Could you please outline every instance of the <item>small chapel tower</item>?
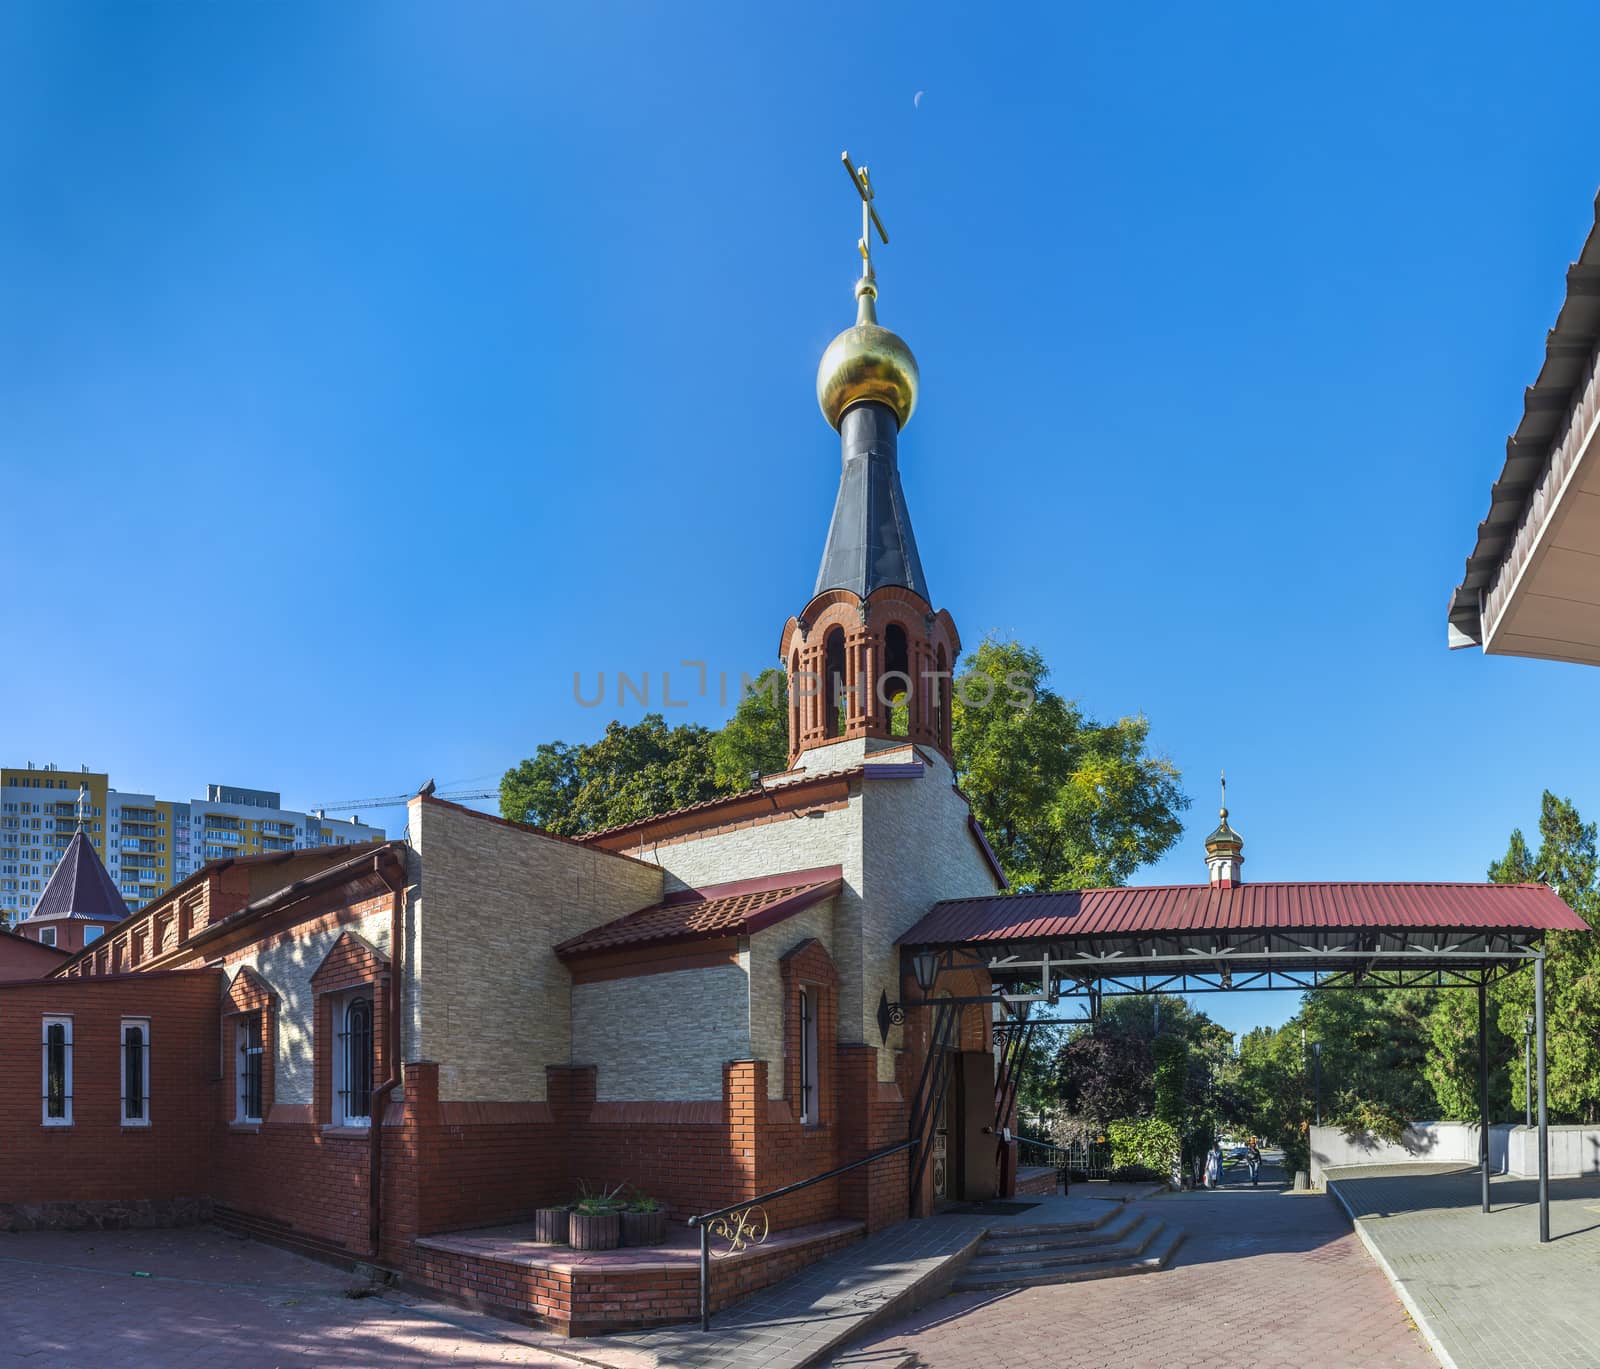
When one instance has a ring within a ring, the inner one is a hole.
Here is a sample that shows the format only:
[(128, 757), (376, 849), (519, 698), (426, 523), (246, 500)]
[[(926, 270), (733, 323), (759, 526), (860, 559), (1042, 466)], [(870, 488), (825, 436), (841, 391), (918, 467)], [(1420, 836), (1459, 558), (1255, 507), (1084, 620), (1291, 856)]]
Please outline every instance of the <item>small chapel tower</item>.
[(1211, 885), (1220, 888), (1232, 888), (1242, 883), (1242, 837), (1229, 826), (1226, 802), (1226, 781), (1224, 772), (1221, 780), (1222, 794), (1219, 825), (1205, 840), (1206, 859)]
[(847, 153), (841, 158), (862, 205), (861, 276), (856, 285), (857, 321), (829, 344), (818, 367), (817, 394), (822, 413), (841, 438), (843, 473), (812, 599), (784, 628), (780, 648), (788, 679), (790, 766), (801, 766), (807, 754), (852, 739), (865, 739), (866, 751), (881, 741), (902, 740), (925, 745), (950, 759), (952, 678), (961, 646), (951, 615), (932, 608), (898, 471), (898, 438), (916, 406), (919, 381), (916, 361), (904, 340), (876, 322), (877, 288), (870, 249), (873, 230), (887, 244), (867, 167), (854, 168)]

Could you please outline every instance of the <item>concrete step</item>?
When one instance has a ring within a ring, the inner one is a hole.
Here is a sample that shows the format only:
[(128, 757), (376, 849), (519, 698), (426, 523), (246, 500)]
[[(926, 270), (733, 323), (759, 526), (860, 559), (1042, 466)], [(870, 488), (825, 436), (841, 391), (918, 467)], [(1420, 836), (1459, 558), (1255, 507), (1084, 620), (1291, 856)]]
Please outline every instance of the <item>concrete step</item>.
[(1067, 1283), (1156, 1272), (1166, 1267), (1181, 1244), (1184, 1236), (1182, 1229), (1170, 1228), (1162, 1231), (1141, 1254), (1128, 1258), (1091, 1263), (1043, 1264), (1017, 1269), (981, 1272), (975, 1259), (955, 1282), (953, 1291), (993, 1291), (1026, 1286)]
[(1105, 1210), (1091, 1218), (1049, 1223), (1019, 1224), (1007, 1223), (1004, 1227), (994, 1229), (1005, 1234), (992, 1237), (1006, 1240), (1056, 1236), (1097, 1230), (1125, 1214), (1125, 1207), (1113, 1202), (1100, 1204)]
[(1106, 1244), (1120, 1241), (1138, 1226), (1144, 1217), (1138, 1212), (1119, 1207), (1113, 1209), (1114, 1217), (1099, 1226), (1080, 1231), (1027, 1231), (1021, 1234), (1012, 1234), (1015, 1228), (1002, 1228), (1003, 1234), (991, 1234), (985, 1240), (980, 1252), (984, 1255), (998, 1255)]
[(1037, 1249), (1032, 1251), (994, 1254), (983, 1246), (967, 1268), (978, 1274), (1003, 1273), (1013, 1270), (1115, 1262), (1139, 1257), (1164, 1228), (1164, 1223), (1151, 1217), (1137, 1221), (1116, 1241), (1099, 1244)]

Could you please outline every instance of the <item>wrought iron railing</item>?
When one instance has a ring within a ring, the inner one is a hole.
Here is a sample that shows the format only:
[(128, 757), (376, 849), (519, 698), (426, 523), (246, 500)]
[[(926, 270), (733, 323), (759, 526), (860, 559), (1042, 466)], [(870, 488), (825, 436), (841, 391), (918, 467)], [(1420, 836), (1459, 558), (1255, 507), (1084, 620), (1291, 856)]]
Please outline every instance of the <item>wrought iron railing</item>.
[(1054, 1168), (1065, 1178), (1072, 1171), (1091, 1179), (1108, 1177), (1112, 1168), (1111, 1146), (1104, 1142), (1074, 1142), (1066, 1145), (1018, 1135), (1019, 1148), (1023, 1154), (1035, 1157), (1031, 1163), (1047, 1164)]
[(709, 1240), (714, 1236), (728, 1243), (727, 1249), (717, 1252), (717, 1258), (725, 1258), (765, 1242), (770, 1231), (764, 1205), (816, 1184), (832, 1179), (912, 1147), (916, 1141), (907, 1140), (828, 1171), (745, 1200), (689, 1218), (687, 1224), (700, 1230), (700, 1324), (702, 1330), (710, 1330), (710, 1263), (713, 1256)]

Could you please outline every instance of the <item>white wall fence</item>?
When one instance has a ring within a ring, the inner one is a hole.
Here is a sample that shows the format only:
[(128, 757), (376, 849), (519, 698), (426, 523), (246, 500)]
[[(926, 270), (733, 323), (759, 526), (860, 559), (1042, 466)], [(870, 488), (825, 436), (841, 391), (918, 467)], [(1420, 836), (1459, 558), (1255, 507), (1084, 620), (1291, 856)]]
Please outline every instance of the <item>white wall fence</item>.
[[(1310, 1132), (1311, 1184), (1324, 1187), (1326, 1169), (1352, 1165), (1445, 1164), (1477, 1165), (1479, 1156), (1478, 1124), (1462, 1122), (1421, 1122), (1412, 1124), (1398, 1144), (1370, 1135), (1351, 1140), (1338, 1127), (1313, 1127)], [(1600, 1174), (1600, 1128), (1579, 1126), (1549, 1126), (1549, 1177), (1562, 1178)], [(1490, 1126), (1489, 1147), (1491, 1172), (1519, 1177), (1537, 1177), (1537, 1128), (1506, 1124)]]

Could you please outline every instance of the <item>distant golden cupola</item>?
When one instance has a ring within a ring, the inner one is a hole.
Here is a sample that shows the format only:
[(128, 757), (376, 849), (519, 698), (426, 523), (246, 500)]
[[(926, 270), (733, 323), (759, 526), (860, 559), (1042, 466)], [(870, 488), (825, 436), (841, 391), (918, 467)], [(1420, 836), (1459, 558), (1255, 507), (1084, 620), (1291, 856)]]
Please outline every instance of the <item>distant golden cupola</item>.
[(817, 398), (824, 416), (832, 427), (839, 429), (844, 411), (855, 403), (870, 401), (884, 404), (895, 414), (899, 427), (904, 428), (916, 406), (919, 384), (918, 365), (907, 343), (895, 333), (877, 324), (875, 306), (878, 290), (874, 277), (865, 274), (857, 283), (858, 315), (855, 325), (836, 335), (822, 356), (817, 375)]

